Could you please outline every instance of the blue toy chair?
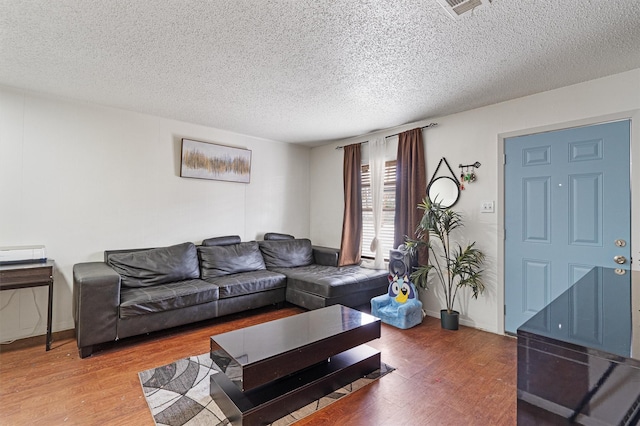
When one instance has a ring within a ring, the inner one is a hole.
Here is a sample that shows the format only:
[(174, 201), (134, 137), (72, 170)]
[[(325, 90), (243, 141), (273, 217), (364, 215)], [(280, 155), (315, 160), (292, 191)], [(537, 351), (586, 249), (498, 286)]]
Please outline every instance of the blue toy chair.
[(396, 274), (395, 276), (389, 275), (389, 290), (387, 294), (375, 297), (371, 299), (371, 311), (372, 315), (378, 317), (383, 322), (401, 329), (407, 329), (422, 323), (423, 318), (422, 309), (422, 304), (417, 296), (417, 290), (414, 284), (410, 282), (406, 275), (400, 278)]

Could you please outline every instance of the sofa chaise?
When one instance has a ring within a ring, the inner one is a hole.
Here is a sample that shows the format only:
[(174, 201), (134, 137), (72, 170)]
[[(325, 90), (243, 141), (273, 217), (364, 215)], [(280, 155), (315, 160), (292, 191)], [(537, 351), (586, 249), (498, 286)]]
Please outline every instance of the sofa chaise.
[(308, 239), (297, 239), (285, 234), (267, 233), (264, 241), (241, 242), (240, 236), (217, 237), (204, 240), (199, 247), (189, 242), (167, 247), (143, 249), (109, 250), (104, 252), (104, 261), (79, 263), (73, 266), (73, 312), (78, 350), (81, 358), (91, 355), (96, 345), (124, 338), (270, 305), (281, 305), (286, 301), (308, 309), (314, 309), (338, 303), (353, 307), (368, 303), (371, 298), (388, 291), (387, 271), (366, 269), (356, 265), (337, 267), (338, 250), (312, 246)]

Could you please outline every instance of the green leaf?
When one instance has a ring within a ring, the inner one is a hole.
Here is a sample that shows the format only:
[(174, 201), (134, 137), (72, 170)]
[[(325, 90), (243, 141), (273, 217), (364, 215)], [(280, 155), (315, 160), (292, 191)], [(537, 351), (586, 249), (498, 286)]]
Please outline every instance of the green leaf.
[(464, 247), (456, 243), (454, 248), (450, 246), (451, 233), (464, 226), (461, 214), (449, 208), (442, 208), (439, 203), (425, 198), (417, 207), (424, 212), (415, 233), (415, 239), (407, 238), (405, 244), (405, 250), (413, 256), (423, 247), (427, 247), (429, 255), (429, 264), (416, 266), (410, 276), (413, 282), (423, 289), (428, 289), (427, 285), (430, 274), (435, 274), (444, 292), (448, 311), (452, 311), (458, 290), (465, 287), (471, 288), (473, 297), (477, 299), (478, 295), (484, 292), (485, 286), (482, 280), (482, 267), (485, 257), (483, 253), (475, 247), (475, 242)]

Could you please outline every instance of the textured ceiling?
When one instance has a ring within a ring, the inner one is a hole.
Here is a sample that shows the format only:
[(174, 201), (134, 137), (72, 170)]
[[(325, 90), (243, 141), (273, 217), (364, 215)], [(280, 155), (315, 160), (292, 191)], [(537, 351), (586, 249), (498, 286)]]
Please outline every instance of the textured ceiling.
[(640, 0), (498, 0), (455, 21), (433, 0), (218, 0), (214, 1), (70, 0), (0, 0), (0, 84), (172, 118), (268, 139), (313, 145), (486, 105), (640, 67)]

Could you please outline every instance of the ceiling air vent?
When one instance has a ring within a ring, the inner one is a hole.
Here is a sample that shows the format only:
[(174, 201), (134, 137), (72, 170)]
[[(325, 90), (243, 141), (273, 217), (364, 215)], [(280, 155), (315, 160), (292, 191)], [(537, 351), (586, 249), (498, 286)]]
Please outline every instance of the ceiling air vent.
[(491, 0), (436, 0), (448, 13), (451, 16), (456, 19), (467, 13), (472, 11), (476, 8), (485, 6), (489, 4)]

